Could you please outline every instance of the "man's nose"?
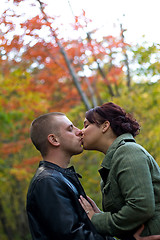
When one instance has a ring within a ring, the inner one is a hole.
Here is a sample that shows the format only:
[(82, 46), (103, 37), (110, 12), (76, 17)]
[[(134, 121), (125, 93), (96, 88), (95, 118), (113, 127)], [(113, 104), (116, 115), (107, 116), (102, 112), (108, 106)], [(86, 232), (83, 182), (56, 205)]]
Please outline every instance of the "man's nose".
[(82, 130), (81, 130), (77, 128), (76, 131), (76, 135), (78, 136), (82, 136), (83, 134)]
[(81, 130), (82, 133), (84, 133), (84, 126)]

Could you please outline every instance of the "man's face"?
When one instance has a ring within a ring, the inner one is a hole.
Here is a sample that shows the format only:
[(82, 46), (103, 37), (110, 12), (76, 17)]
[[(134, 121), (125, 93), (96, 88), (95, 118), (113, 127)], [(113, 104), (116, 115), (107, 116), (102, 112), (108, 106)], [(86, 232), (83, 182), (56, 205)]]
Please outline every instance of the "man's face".
[(62, 151), (66, 153), (66, 155), (70, 155), (70, 156), (78, 154), (82, 152), (83, 151), (82, 142), (82, 133), (80, 129), (76, 128), (70, 120), (65, 116), (58, 116), (57, 119), (59, 125), (59, 129), (60, 133), (58, 137), (60, 143), (60, 147)]

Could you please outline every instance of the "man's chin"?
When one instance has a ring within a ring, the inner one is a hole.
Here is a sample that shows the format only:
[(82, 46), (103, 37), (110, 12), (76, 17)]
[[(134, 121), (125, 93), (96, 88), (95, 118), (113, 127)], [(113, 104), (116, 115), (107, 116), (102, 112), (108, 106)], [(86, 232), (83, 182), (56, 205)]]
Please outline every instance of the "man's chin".
[(75, 155), (77, 155), (83, 152), (84, 148), (83, 150), (83, 146), (80, 150), (75, 153)]

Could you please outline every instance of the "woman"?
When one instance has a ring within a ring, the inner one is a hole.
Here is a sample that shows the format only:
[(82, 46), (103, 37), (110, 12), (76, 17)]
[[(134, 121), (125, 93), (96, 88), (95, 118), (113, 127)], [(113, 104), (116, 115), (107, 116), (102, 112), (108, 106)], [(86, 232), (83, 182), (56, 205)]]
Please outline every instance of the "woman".
[(106, 235), (115, 236), (122, 239), (127, 239), (134, 234), (138, 227), (144, 224), (144, 229), (141, 236), (156, 235), (160, 234), (160, 169), (158, 165), (151, 155), (141, 146), (136, 143), (134, 137), (139, 133), (140, 127), (138, 123), (131, 115), (126, 113), (123, 109), (114, 103), (108, 102), (99, 107), (96, 107), (88, 111), (84, 122), (83, 135), (83, 143), (84, 149), (91, 150), (97, 150), (106, 154), (104, 159), (101, 165), (102, 167), (99, 171), (102, 180), (101, 183), (102, 199), (103, 213), (99, 210), (91, 199), (89, 200), (93, 207), (83, 198), (81, 197), (80, 202), (99, 233)]

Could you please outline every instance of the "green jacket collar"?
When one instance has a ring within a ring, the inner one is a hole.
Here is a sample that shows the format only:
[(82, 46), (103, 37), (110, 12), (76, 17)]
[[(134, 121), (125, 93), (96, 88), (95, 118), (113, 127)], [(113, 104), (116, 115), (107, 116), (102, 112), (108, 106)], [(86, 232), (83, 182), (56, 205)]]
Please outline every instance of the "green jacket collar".
[(124, 142), (135, 142), (135, 140), (133, 136), (131, 135), (133, 134), (128, 133), (124, 133), (126, 134), (123, 134), (117, 137), (113, 143), (111, 145), (107, 151), (106, 155), (101, 165), (103, 167), (107, 169), (110, 169), (113, 155), (117, 148), (122, 145), (126, 143)]

